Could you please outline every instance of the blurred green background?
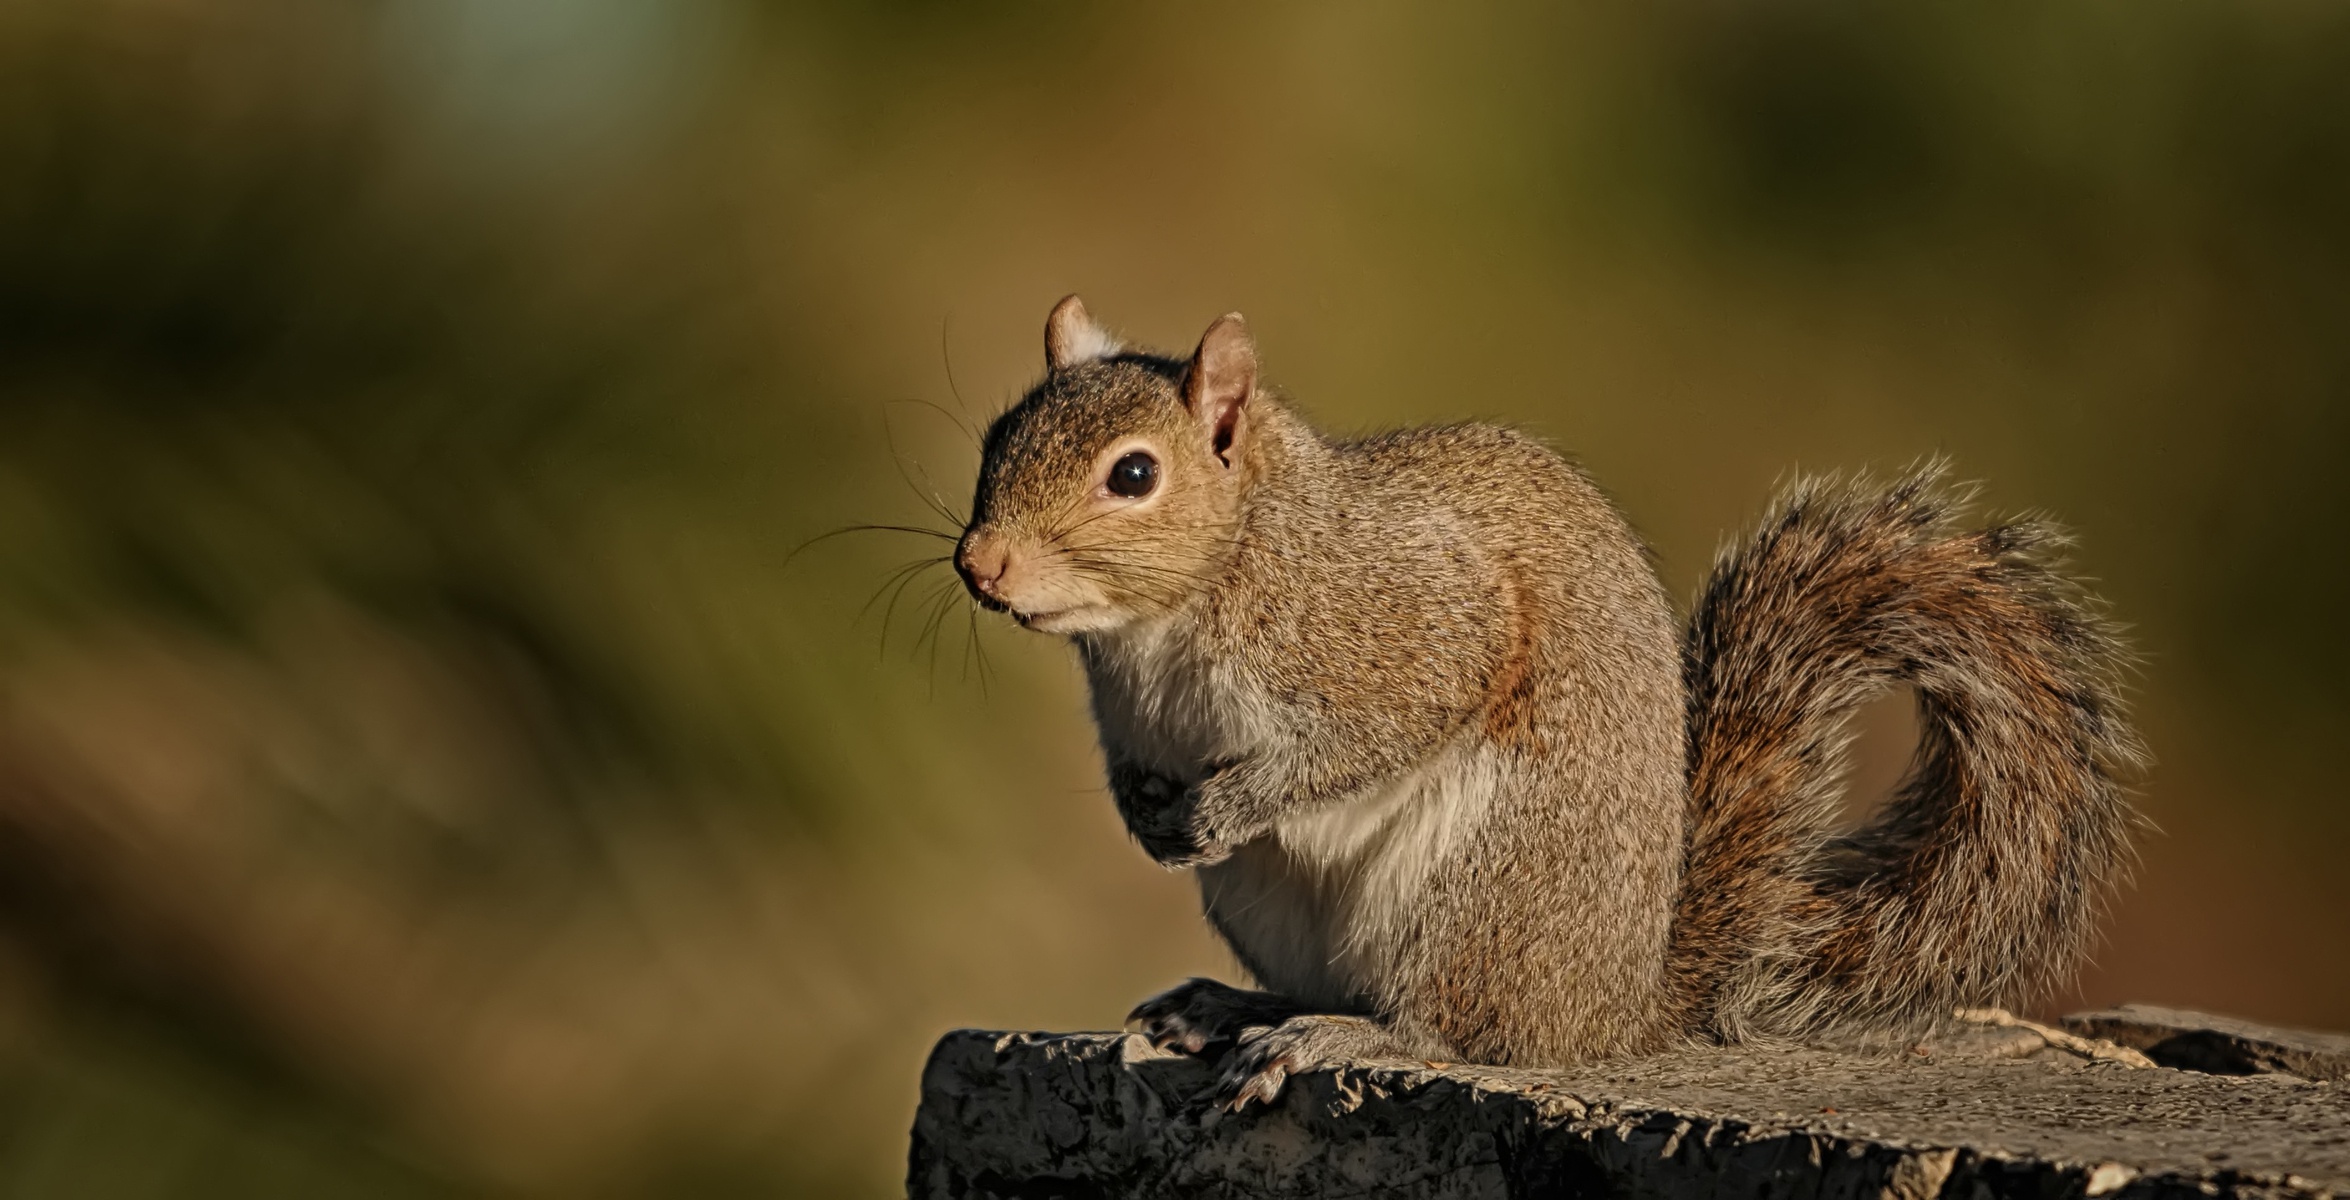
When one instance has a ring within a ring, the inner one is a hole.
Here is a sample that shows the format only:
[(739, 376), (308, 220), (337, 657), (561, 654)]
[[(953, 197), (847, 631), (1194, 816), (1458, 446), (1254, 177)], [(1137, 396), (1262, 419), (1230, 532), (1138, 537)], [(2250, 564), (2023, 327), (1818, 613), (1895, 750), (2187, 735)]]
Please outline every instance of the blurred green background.
[[(981, 420), (1032, 380), (1046, 307), (1072, 289), (1138, 341), (1186, 348), (1215, 313), (1247, 311), (1274, 381), (1339, 430), (1479, 415), (1523, 425), (1581, 457), (1649, 535), (1678, 595), (1790, 470), (1896, 465), (1946, 451), (1996, 509), (2054, 512), (2146, 655), (2139, 706), (2161, 763), (2143, 802), (2159, 825), (2097, 965), (2053, 1009), (2137, 998), (2350, 1028), (2342, 752), (2350, 743), (2341, 468), (2350, 433), (2350, 9), (2323, 3), (1476, 5), (804, 5), (759, 0), (0, 0), (0, 1196), (885, 1195), (896, 1189), (922, 1054), (948, 1026), (1100, 1027), (1181, 974), (1232, 970), (1197, 922), (1188, 885), (1127, 846), (1101, 790), (1078, 677), (1060, 645), (973, 615), (936, 564), (915, 573), (899, 604), (862, 607), (932, 543), (880, 533), (793, 546), (856, 521), (940, 525), (923, 493), (965, 502)], [(1899, 718), (1875, 719), (1861, 783), (1881, 789), (1901, 756)]]

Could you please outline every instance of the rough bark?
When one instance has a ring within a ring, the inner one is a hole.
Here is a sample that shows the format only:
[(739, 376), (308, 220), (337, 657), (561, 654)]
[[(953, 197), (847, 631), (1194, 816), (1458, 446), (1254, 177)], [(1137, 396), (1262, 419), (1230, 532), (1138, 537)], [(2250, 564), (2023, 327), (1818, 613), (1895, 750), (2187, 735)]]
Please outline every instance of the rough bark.
[(957, 1032), (940, 1041), (925, 1072), (910, 1161), (909, 1194), (918, 1198), (1333, 1197), (1715, 1196), (1953, 1198), (2350, 1197), (2350, 1104), (2336, 1085), (2287, 1075), (2219, 1075), (2081, 1059), (2025, 1028), (1957, 1030), (1921, 1045), (1868, 1053), (1801, 1048), (1706, 1050), (1544, 1073), (1419, 1063), (1369, 1064), (1293, 1079), (1277, 1105), (1230, 1115), (1209, 1103), (1214, 1063), (1160, 1053), (1133, 1035)]

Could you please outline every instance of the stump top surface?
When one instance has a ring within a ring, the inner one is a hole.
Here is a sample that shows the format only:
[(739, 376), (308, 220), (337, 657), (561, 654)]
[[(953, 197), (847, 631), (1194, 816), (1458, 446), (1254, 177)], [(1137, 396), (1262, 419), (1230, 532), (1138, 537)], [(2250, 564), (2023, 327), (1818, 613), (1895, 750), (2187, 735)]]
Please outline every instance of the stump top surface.
[[(2273, 1075), (2221, 1076), (2159, 1068), (2135, 1068), (2044, 1053), (2023, 1059), (1933, 1055), (1842, 1055), (1810, 1050), (1692, 1052), (1546, 1076), (1554, 1087), (1583, 1100), (1741, 1121), (1752, 1125), (1824, 1131), (1867, 1141), (1913, 1147), (1959, 1147), (2057, 1162), (2122, 1164), (2144, 1173), (2199, 1176), (2232, 1170), (2276, 1178), (2299, 1176), (2332, 1190), (2350, 1192), (2350, 1099), (2342, 1086)], [(1514, 1072), (1497, 1080), (1528, 1087)]]
[(1135, 1035), (954, 1032), (941, 1040), (925, 1077), (910, 1180), (914, 1195), (1063, 1195), (991, 1189), (972, 1180), (1089, 1180), (1070, 1195), (1333, 1195), (1410, 1176), (1414, 1195), (1526, 1195), (1526, 1163), (1546, 1155), (1624, 1195), (1770, 1194), (2123, 1196), (2185, 1195), (2350, 1196), (2350, 1100), (2344, 1086), (2278, 1075), (2227, 1076), (2081, 1059), (1980, 1035), (1873, 1055), (1796, 1048), (1697, 1050), (1566, 1070), (1538, 1071), (1417, 1063), (1368, 1063), (1295, 1079), (1277, 1106), (1231, 1116), (1209, 1105), (1214, 1063), (1160, 1052)]

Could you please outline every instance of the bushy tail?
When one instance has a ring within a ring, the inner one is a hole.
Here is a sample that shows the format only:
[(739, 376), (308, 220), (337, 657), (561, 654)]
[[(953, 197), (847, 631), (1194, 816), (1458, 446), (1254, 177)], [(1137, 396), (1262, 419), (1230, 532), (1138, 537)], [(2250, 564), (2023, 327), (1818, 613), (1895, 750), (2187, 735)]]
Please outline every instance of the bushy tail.
[[(1966, 496), (1945, 486), (1937, 463), (1886, 486), (1799, 481), (1749, 541), (1723, 552), (1696, 606), (1685, 648), (1691, 742), (1692, 835), (1676, 920), (1672, 966), (1682, 1028), (1721, 1037), (1914, 1023), (1963, 1006), (2022, 1005), (2064, 980), (2086, 955), (2103, 897), (2129, 866), (2127, 835), (2134, 821), (2123, 783), (2144, 761), (2116, 691), (2124, 650), (2084, 594), (2050, 561), (2062, 535), (2033, 522), (1969, 531), (1957, 524)], [(1910, 774), (1871, 823), (1841, 836), (1833, 829), (1851, 713), (1866, 700), (1904, 682), (1918, 694), (1920, 747)]]

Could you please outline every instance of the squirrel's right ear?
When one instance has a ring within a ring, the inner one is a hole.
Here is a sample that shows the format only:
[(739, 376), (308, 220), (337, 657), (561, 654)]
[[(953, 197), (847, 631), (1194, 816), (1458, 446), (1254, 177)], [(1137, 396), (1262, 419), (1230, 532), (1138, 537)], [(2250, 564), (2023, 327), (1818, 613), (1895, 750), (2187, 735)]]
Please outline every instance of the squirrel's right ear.
[(1218, 318), (1204, 334), (1187, 371), (1183, 392), (1184, 404), (1209, 431), (1215, 453), (1229, 467), (1233, 451), (1245, 432), (1246, 406), (1255, 389), (1257, 369), (1256, 350), (1243, 318), (1237, 311)]
[(1120, 342), (1112, 335), (1095, 323), (1078, 295), (1070, 294), (1057, 303), (1048, 317), (1045, 333), (1045, 344), (1048, 372), (1057, 373), (1075, 365), (1110, 356), (1122, 349)]

